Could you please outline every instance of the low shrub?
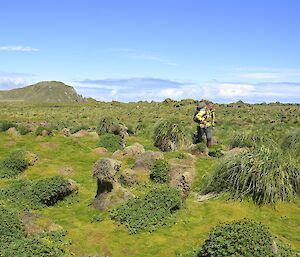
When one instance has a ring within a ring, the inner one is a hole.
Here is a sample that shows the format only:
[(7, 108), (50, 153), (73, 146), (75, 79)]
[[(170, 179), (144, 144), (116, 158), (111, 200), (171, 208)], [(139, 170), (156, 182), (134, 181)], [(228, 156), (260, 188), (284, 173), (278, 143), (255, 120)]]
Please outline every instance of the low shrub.
[(40, 126), (36, 128), (35, 133), (36, 136), (42, 136), (46, 134), (47, 135), (52, 135), (53, 128), (42, 126)]
[(0, 121), (0, 132), (2, 132), (6, 131), (10, 128), (12, 127), (16, 127), (16, 124), (12, 122), (8, 121)]
[(70, 184), (68, 180), (67, 180), (61, 176), (55, 176), (53, 177), (47, 178), (39, 180), (35, 183), (33, 184), (32, 189), (32, 193), (34, 198), (37, 202), (48, 206), (53, 205), (57, 202), (61, 200), (72, 192), (70, 188)]
[(263, 226), (263, 225), (252, 220), (245, 219), (243, 220), (235, 221), (230, 223), (216, 226), (210, 233), (208, 238), (205, 242), (201, 250), (198, 252), (197, 257), (209, 257), (220, 256), (224, 257), (229, 256), (248, 256), (255, 257), (268, 256), (272, 257), (279, 256), (294, 256), (292, 250), (287, 248), (285, 249), (279, 249), (278, 253), (273, 252), (272, 249), (273, 240), (271, 235), (267, 228)]
[(101, 136), (99, 141), (97, 145), (99, 147), (103, 147), (107, 149), (108, 151), (113, 152), (114, 152), (120, 149), (121, 147), (121, 143), (120, 145), (121, 140), (120, 136), (112, 134), (106, 134)]
[(130, 199), (128, 202), (112, 210), (111, 214), (111, 218), (122, 224), (125, 224), (126, 226), (132, 234), (142, 231), (147, 231), (151, 232), (162, 226), (167, 225), (173, 224), (175, 220), (174, 212), (181, 206), (181, 200), (179, 192), (177, 189), (168, 187), (167, 185), (161, 185), (155, 187), (147, 194), (143, 197), (138, 197)]
[(163, 151), (172, 151), (177, 150), (184, 146), (189, 142), (192, 140), (189, 137), (190, 134), (186, 129), (184, 125), (181, 121), (174, 119), (170, 119), (172, 120), (161, 121), (163, 122), (159, 123), (157, 127), (155, 128), (153, 138), (154, 142), (154, 146), (158, 147), (159, 148)]
[(39, 256), (44, 257), (49, 256), (58, 257), (65, 256), (69, 256), (70, 253), (67, 248), (67, 243), (62, 241), (63, 234), (60, 232), (56, 232), (40, 234), (28, 237), (25, 235), (23, 222), (21, 220), (18, 213), (12, 210), (8, 210), (2, 207), (0, 207), (0, 250), (0, 257), (23, 256)]
[(160, 160), (155, 160), (152, 167), (150, 177), (154, 182), (163, 183), (167, 182), (168, 181), (169, 165), (167, 161), (158, 159)]
[(207, 185), (202, 189), (202, 193), (227, 191), (231, 193), (234, 198), (241, 198), (248, 197), (252, 198), (255, 203), (260, 204), (272, 203), (273, 204), (277, 201), (288, 201), (295, 197), (295, 195), (299, 193), (300, 183), (300, 172), (299, 170), (290, 158), (284, 156), (279, 149), (270, 149), (265, 147), (261, 147), (253, 151), (244, 151), (238, 154), (225, 157), (221, 162), (213, 174)]
[(200, 143), (198, 143), (197, 146), (198, 150), (202, 153), (204, 153), (207, 148), (206, 144), (202, 142)]
[(3, 160), (0, 164), (0, 177), (5, 178), (9, 178), (14, 177), (21, 173), (28, 167), (28, 163), (25, 158), (25, 152), (20, 150), (13, 152)]

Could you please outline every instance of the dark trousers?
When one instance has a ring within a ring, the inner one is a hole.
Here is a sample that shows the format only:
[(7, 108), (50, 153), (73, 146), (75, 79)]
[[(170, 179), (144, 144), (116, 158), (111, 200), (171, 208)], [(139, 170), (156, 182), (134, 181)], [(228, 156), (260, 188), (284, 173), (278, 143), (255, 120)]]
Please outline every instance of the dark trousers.
[(207, 146), (210, 146), (211, 145), (212, 135), (212, 128), (210, 127), (206, 128), (202, 128), (199, 126), (197, 126), (197, 134), (196, 143), (200, 143), (202, 140), (203, 135), (205, 134), (206, 136)]

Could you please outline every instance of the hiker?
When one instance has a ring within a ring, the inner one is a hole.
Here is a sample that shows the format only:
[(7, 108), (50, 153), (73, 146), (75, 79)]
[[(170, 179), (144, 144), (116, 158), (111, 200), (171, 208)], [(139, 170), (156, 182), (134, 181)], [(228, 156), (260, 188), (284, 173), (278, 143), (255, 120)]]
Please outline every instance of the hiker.
[(197, 131), (196, 144), (201, 142), (202, 141), (202, 137), (205, 133), (206, 137), (206, 143), (207, 147), (211, 147), (212, 143), (212, 129), (214, 126), (215, 114), (213, 106), (213, 104), (210, 104), (206, 105), (204, 101), (200, 101), (197, 106), (194, 115), (194, 121), (197, 122)]

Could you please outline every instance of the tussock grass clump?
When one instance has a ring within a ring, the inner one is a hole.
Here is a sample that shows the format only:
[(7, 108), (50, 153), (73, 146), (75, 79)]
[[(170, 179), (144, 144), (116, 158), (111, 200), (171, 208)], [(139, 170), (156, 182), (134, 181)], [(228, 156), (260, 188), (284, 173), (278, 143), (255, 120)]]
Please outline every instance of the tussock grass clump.
[(118, 207), (111, 212), (111, 218), (122, 224), (125, 224), (128, 229), (129, 229), (130, 233), (134, 234), (141, 231), (146, 231), (151, 232), (162, 226), (167, 225), (173, 224), (175, 221), (174, 213), (181, 205), (181, 198), (178, 190), (170, 187), (166, 185), (161, 185), (153, 188), (148, 194), (143, 197), (132, 198), (126, 203)]
[(263, 140), (262, 136), (257, 132), (256, 134), (252, 133), (238, 132), (239, 133), (234, 133), (230, 139), (229, 144), (230, 148), (232, 148), (241, 147), (239, 148), (247, 147), (252, 148), (250, 147), (255, 147), (255, 145)]
[(16, 127), (16, 124), (12, 122), (8, 121), (0, 121), (0, 132), (7, 131), (9, 128)]
[(293, 163), (289, 156), (284, 156), (282, 152), (278, 149), (270, 149), (265, 147), (261, 147), (253, 151), (244, 151), (238, 154), (225, 157), (221, 162), (215, 171), (207, 185), (203, 188), (202, 193), (227, 191), (231, 193), (234, 198), (241, 198), (248, 197), (252, 198), (254, 202), (260, 205), (269, 203), (273, 204), (277, 201), (288, 201), (292, 199), (299, 193), (300, 185), (300, 171)]
[(298, 157), (300, 156), (300, 129), (294, 131), (292, 131), (288, 134), (282, 139), (282, 145), (281, 145), (284, 150), (287, 150), (293, 153)]
[(96, 129), (96, 131), (99, 135), (107, 133), (110, 133), (111, 128), (117, 124), (118, 124), (118, 121), (115, 119), (111, 117), (105, 117), (101, 119)]
[(187, 130), (182, 122), (174, 119), (170, 119), (172, 120), (167, 120), (160, 122), (156, 128), (155, 127), (153, 139), (154, 139), (154, 145), (159, 148), (163, 151), (172, 151), (177, 150), (186, 145), (190, 140), (189, 136), (190, 134)]

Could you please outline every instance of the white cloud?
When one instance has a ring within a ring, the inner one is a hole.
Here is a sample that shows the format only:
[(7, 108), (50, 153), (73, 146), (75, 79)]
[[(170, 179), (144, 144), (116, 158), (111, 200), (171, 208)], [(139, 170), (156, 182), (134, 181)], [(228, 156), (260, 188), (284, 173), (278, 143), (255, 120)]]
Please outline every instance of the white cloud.
[(244, 74), (240, 74), (237, 76), (241, 78), (258, 79), (266, 79), (279, 78), (280, 76), (280, 74), (276, 73), (242, 73)]
[(4, 90), (22, 87), (28, 85), (30, 81), (31, 82), (33, 81), (29, 78), (34, 76), (33, 74), (19, 73), (0, 72), (0, 90)]
[(226, 84), (222, 84), (218, 85), (219, 94), (220, 96), (229, 97), (236, 97), (247, 96), (254, 92), (254, 86), (252, 85), (237, 84), (231, 83), (224, 83)]
[(27, 46), (0, 46), (0, 51), (14, 51), (29, 52), (35, 52), (39, 51), (39, 49)]

